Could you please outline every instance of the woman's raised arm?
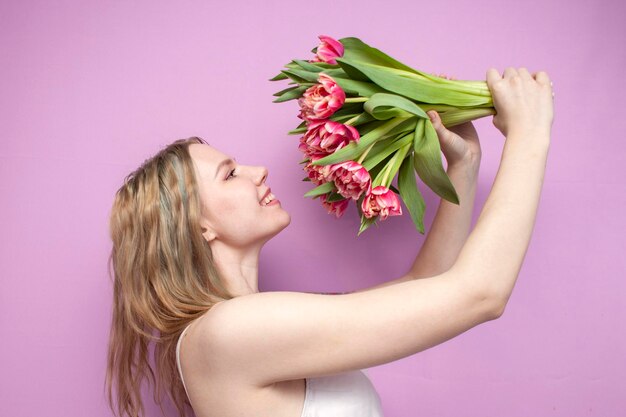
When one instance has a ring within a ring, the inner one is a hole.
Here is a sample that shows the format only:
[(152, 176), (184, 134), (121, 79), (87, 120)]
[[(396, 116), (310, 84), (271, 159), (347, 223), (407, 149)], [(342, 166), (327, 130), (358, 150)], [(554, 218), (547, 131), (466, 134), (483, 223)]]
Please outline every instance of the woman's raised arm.
[(475, 227), (452, 268), (436, 277), (408, 281), (368, 291), (341, 295), (326, 295), (291, 292), (264, 292), (245, 295), (221, 303), (200, 319), (195, 332), (187, 338), (197, 339), (195, 350), (212, 374), (261, 386), (280, 381), (324, 375), (376, 366), (408, 356), (448, 340), (483, 322), (499, 317), (513, 288), (531, 236), (545, 168), (552, 118), (552, 102), (550, 80), (542, 71), (533, 78), (526, 70), (507, 68), (502, 79), (494, 69), (487, 74), (498, 113), (493, 122), (507, 137), (500, 167), (491, 191)]
[(482, 287), (487, 286), (500, 301), (503, 310), (514, 286), (529, 244), (533, 229), (545, 172), (553, 118), (553, 103), (552, 84), (546, 72), (538, 72), (532, 75), (524, 68), (507, 68), (502, 78), (494, 68), (487, 71), (487, 82), (492, 93), (497, 113), (493, 120), (494, 125), (506, 136), (501, 162), (494, 183), (475, 226), (460, 254), (454, 268), (465, 273), (465, 279)]

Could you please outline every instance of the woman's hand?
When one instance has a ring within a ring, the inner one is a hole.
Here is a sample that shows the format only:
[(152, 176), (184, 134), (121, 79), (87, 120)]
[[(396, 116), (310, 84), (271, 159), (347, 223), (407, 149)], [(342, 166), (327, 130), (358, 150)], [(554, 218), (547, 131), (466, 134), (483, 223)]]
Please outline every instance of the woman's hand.
[[(459, 165), (470, 165), (477, 169), (480, 164), (481, 154), (481, 149), (478, 135), (476, 130), (471, 122), (466, 122), (462, 124), (454, 126), (449, 129), (442, 124), (441, 119), (437, 111), (432, 110), (427, 112), (438, 135), (441, 150), (446, 158), (449, 167)], [(453, 77), (447, 77), (444, 73), (437, 76), (448, 79), (456, 79)]]
[(497, 69), (491, 68), (487, 71), (487, 84), (492, 94), (494, 106), (497, 113), (493, 118), (493, 124), (508, 138), (511, 134), (526, 137), (531, 137), (535, 134), (542, 136), (550, 136), (553, 119), (553, 100), (552, 83), (546, 72), (541, 71), (530, 74), (526, 68), (519, 68), (507, 67), (501, 77)]

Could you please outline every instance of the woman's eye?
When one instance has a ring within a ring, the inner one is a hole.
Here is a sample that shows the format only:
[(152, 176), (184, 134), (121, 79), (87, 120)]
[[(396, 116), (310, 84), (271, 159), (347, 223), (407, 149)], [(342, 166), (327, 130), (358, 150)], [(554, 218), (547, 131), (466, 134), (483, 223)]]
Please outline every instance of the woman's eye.
[(235, 169), (233, 169), (229, 172), (229, 174), (227, 177), (228, 180), (232, 175), (234, 178), (234, 175), (233, 175), (235, 171)]

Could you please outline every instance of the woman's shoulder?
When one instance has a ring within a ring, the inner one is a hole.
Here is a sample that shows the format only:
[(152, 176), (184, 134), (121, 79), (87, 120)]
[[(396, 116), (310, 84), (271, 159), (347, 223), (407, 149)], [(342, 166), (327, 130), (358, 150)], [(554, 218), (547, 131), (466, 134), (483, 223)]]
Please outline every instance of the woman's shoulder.
[[(241, 341), (239, 337), (231, 337), (235, 333), (250, 331), (250, 326), (254, 323), (258, 324), (260, 319), (263, 323), (263, 327), (267, 329), (274, 323), (278, 325), (281, 320), (272, 320), (277, 314), (281, 314), (287, 306), (308, 304), (315, 310), (316, 303), (328, 296), (346, 294), (341, 292), (315, 292), (293, 291), (269, 291), (267, 292), (259, 292), (242, 295), (226, 300), (221, 301), (217, 303), (195, 321), (189, 331), (195, 333), (195, 342), (201, 345), (203, 349), (215, 352), (223, 351), (232, 353), (232, 347), (229, 343), (237, 344)], [(294, 311), (291, 317), (297, 316)], [(264, 337), (261, 333), (258, 337)]]
[(219, 320), (217, 317), (217, 311), (221, 309), (225, 304), (232, 300), (223, 300), (216, 303), (200, 316), (193, 321), (190, 325), (189, 331), (192, 331), (191, 327), (196, 327), (195, 332), (200, 334), (205, 331), (207, 327), (211, 326), (211, 323)]
[(243, 316), (247, 317), (263, 311), (267, 308), (275, 308), (283, 300), (292, 302), (292, 297), (318, 295), (342, 295), (351, 293), (349, 292), (318, 292), (296, 291), (268, 291), (266, 292), (259, 292), (242, 295), (226, 300), (219, 301), (197, 319), (198, 327), (205, 333), (218, 330), (223, 327), (229, 328), (231, 323)]
[(184, 338), (184, 356), (194, 363), (196, 367), (210, 366), (214, 355), (214, 352), (211, 345), (212, 338), (215, 334), (216, 320), (221, 320), (216, 313), (229, 300), (224, 300), (218, 302), (197, 318), (190, 322), (185, 330), (181, 334), (179, 342), (182, 344), (182, 338)]

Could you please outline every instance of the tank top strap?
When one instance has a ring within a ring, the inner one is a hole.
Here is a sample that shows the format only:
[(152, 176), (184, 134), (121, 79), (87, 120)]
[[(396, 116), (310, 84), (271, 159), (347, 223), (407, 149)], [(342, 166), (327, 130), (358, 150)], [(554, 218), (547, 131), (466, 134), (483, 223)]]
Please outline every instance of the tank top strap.
[[(181, 333), (178, 339), (176, 347), (176, 356), (177, 366), (179, 373), (180, 378), (185, 390), (188, 399), (191, 402), (186, 386), (182, 372), (182, 367), (180, 361), (180, 348), (182, 340), (186, 333), (189, 328), (196, 320), (194, 320), (190, 323), (189, 323)], [(223, 300), (214, 304), (213, 307), (218, 304), (228, 300)]]
[(182, 339), (192, 323), (188, 324), (185, 328), (179, 337), (177, 342), (176, 349), (176, 354), (177, 366), (179, 373), (181, 381), (183, 384), (186, 394), (189, 400), (189, 395), (184, 380), (182, 372), (182, 367), (180, 361), (180, 347)]

